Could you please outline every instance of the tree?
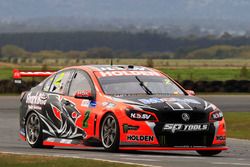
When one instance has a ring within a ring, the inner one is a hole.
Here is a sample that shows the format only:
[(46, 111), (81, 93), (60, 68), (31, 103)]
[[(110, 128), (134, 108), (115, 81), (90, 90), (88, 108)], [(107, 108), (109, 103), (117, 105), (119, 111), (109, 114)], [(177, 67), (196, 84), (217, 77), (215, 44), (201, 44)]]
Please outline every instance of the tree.
[(23, 57), (26, 57), (28, 54), (28, 52), (21, 48), (14, 45), (6, 45), (1, 48), (1, 53), (2, 57), (21, 57), (19, 56)]
[(240, 77), (248, 77), (248, 70), (246, 66), (243, 66), (240, 71)]
[(147, 67), (149, 67), (153, 68), (154, 67), (154, 63), (152, 58), (148, 58), (146, 62)]

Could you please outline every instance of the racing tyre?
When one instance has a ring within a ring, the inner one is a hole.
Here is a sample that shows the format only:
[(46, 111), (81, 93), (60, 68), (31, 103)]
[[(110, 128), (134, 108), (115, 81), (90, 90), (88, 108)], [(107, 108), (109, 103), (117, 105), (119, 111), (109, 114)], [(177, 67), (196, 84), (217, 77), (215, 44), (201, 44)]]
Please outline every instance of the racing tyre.
[(222, 152), (223, 151), (219, 150), (205, 151), (200, 150), (198, 151), (197, 149), (197, 153), (201, 155), (202, 156), (211, 156), (216, 155)]
[(36, 113), (32, 112), (27, 118), (27, 120), (25, 126), (26, 136), (26, 140), (31, 147), (34, 148), (53, 148), (53, 146), (43, 146), (43, 142), (42, 127), (42, 123), (39, 117)]
[(110, 113), (106, 115), (102, 123), (101, 132), (101, 140), (104, 147), (106, 151), (113, 152), (115, 152), (119, 150), (119, 140), (120, 136), (119, 129), (119, 125), (117, 120), (114, 114)]

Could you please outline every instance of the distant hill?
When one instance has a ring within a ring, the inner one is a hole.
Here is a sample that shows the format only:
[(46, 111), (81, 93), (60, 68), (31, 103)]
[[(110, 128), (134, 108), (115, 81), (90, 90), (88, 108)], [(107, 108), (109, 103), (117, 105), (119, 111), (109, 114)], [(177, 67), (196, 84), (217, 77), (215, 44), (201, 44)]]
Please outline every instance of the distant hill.
[(24, 33), (4, 34), (0, 34), (0, 47), (11, 44), (11, 45), (15, 45), (25, 49), (29, 51), (52, 50), (70, 51), (71, 50), (86, 50), (92, 48), (98, 48), (105, 47), (110, 48), (117, 51), (120, 50), (124, 50), (140, 52), (176, 52), (180, 53), (196, 49), (205, 48), (215, 45), (228, 45), (237, 46), (250, 45), (250, 38), (244, 37), (211, 38), (209, 37), (197, 38), (193, 37), (181, 38), (172, 38), (165, 34), (161, 34), (150, 32), (133, 33), (123, 32), (110, 32), (88, 31), (82, 32), (54, 32), (32, 33)]

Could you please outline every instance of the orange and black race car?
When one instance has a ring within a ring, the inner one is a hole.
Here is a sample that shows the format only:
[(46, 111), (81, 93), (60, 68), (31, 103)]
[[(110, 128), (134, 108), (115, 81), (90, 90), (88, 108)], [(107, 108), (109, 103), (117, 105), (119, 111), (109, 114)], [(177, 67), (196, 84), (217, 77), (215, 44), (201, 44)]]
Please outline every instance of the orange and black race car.
[(193, 150), (202, 155), (215, 155), (226, 149), (226, 132), (223, 114), (216, 106), (200, 98), (196, 97), (192, 91), (188, 91), (183, 88), (168, 76), (157, 70), (140, 66), (124, 65), (89, 65), (85, 66), (75, 66), (66, 68), (56, 72), (23, 72), (16, 70), (14, 72), (14, 78), (20, 78), (23, 76), (49, 76), (46, 79), (29, 91), (23, 92), (21, 96), (20, 117), (20, 137), (24, 140), (28, 142), (31, 147), (44, 147), (51, 148), (55, 146), (103, 146), (107, 151), (130, 150)]

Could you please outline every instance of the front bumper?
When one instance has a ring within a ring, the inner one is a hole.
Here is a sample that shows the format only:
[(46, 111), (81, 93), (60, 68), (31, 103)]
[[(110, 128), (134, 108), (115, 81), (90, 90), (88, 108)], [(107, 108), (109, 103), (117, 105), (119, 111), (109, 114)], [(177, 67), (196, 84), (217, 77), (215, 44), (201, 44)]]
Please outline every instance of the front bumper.
[(164, 131), (163, 126), (167, 123), (155, 122), (157, 123), (151, 122), (140, 122), (136, 121), (130, 122), (133, 127), (140, 127), (137, 129), (133, 129), (125, 131), (121, 127), (122, 134), (121, 132), (120, 145), (122, 147), (152, 147), (163, 147), (164, 150), (169, 150), (169, 148), (173, 148), (178, 150), (182, 148), (185, 150), (188, 149), (188, 150), (192, 149), (196, 150), (197, 148), (201, 149), (208, 148), (213, 150), (217, 148), (220, 150), (226, 149), (226, 132), (224, 118), (223, 120), (211, 123), (207, 123), (209, 127), (208, 130), (198, 131), (175, 131), (174, 133), (170, 131)]

